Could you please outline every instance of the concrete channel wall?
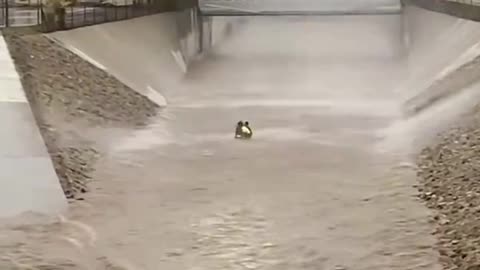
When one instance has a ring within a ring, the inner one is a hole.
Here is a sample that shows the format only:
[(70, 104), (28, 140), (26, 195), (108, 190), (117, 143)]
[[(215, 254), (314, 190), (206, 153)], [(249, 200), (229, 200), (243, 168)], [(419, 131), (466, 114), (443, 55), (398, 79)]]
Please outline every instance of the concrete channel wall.
[(408, 49), (408, 67), (409, 74), (408, 79), (403, 86), (408, 97), (404, 107), (408, 115), (415, 115), (450, 96), (462, 93), (478, 81), (475, 69), (469, 68), (463, 70), (478, 58), (480, 47), (480, 24), (476, 21), (464, 18), (468, 17), (472, 18), (474, 13), (468, 10), (477, 10), (479, 7), (453, 2), (440, 0), (436, 1), (412, 0), (403, 0), (404, 12), (405, 37)]
[(211, 17), (203, 16), (198, 7), (194, 6), (183, 10), (176, 11), (176, 22), (180, 51), (182, 55), (185, 66), (188, 67), (197, 57), (201, 57), (202, 53), (219, 42), (236, 31), (240, 28), (245, 19), (240, 17), (218, 17), (213, 21)]
[(461, 18), (476, 21), (480, 21), (480, 6), (467, 3), (463, 3), (451, 1), (443, 0), (402, 0), (403, 5), (413, 5), (429, 10), (442, 13)]
[(0, 33), (0, 120), (2, 124), (0, 131), (0, 219), (31, 213), (40, 213), (50, 215), (57, 215), (66, 209), (67, 203), (46, 147), (26, 97), (18, 75), (3, 36)]

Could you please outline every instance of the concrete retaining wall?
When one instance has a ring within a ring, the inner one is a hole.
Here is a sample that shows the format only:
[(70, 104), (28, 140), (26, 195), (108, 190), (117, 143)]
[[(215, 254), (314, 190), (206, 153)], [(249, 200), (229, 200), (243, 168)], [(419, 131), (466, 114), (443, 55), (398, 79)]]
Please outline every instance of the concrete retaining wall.
[[(452, 76), (458, 69), (471, 62), (480, 55), (480, 26), (478, 22), (420, 8), (413, 4), (407, 4), (404, 8), (404, 15), (405, 33), (408, 45), (408, 79), (402, 87), (406, 97), (406, 110), (410, 115), (429, 107), (435, 102), (456, 93), (460, 93), (465, 88), (476, 81), (475, 76), (466, 76), (467, 72), (463, 71), (461, 80), (445, 79)], [(411, 2), (424, 2), (414, 0)], [(433, 3), (436, 1), (428, 1)]]
[(202, 14), (197, 7), (175, 12), (176, 16), (177, 30), (180, 49), (184, 61), (187, 66), (202, 53), (223, 40), (237, 30), (244, 20), (244, 18), (228, 17), (214, 17), (202, 16)]
[(402, 0), (403, 5), (414, 5), (425, 9), (450, 15), (457, 17), (476, 21), (480, 21), (480, 6), (476, 6), (472, 5), (455, 2), (448, 1), (444, 0)]

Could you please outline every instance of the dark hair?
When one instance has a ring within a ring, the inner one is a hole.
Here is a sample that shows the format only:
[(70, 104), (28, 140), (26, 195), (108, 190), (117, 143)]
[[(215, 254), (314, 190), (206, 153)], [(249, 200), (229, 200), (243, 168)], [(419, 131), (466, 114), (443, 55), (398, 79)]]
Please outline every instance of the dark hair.
[(237, 126), (240, 126), (244, 124), (242, 121), (239, 121), (237, 124)]
[(245, 125), (248, 126), (249, 124), (248, 120), (247, 122), (246, 120)]

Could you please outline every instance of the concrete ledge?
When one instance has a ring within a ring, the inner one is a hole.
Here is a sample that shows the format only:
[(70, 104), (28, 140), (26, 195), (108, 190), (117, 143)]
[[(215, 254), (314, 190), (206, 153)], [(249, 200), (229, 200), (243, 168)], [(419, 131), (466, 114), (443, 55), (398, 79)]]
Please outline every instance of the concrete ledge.
[(2, 126), (0, 130), (0, 218), (12, 217), (28, 212), (32, 212), (50, 215), (56, 215), (65, 210), (67, 203), (46, 147), (23, 89), (3, 36), (0, 35), (0, 122)]
[(480, 21), (480, 6), (471, 5), (443, 0), (402, 0), (402, 5), (413, 5), (429, 10), (450, 15), (453, 16), (470, 20), (476, 21)]
[(66, 207), (66, 202), (63, 196), (63, 192), (59, 184), (58, 179), (53, 169), (50, 157), (16, 157), (0, 155), (0, 184), (1, 188), (0, 195), (0, 217), (13, 217), (28, 212), (32, 212), (53, 215), (59, 214)]

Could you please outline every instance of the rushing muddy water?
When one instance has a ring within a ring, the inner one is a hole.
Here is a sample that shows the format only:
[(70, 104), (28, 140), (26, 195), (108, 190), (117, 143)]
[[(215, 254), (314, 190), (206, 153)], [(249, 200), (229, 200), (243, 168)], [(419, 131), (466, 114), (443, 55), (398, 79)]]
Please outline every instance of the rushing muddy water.
[[(171, 83), (172, 87), (163, 91), (169, 104), (147, 129), (139, 130), (96, 130), (98, 145), (108, 153), (97, 163), (91, 190), (82, 201), (74, 203), (62, 222), (46, 226), (22, 226), (3, 230), (1, 261), (19, 266), (38, 265), (41, 260), (62, 266), (58, 269), (195, 269), (439, 269), (426, 209), (415, 198), (415, 175), (406, 151), (388, 152), (382, 143), (382, 131), (401, 116), (397, 90), (398, 83), (407, 77), (402, 16), (319, 17), (315, 19), (256, 18), (250, 20), (235, 35), (225, 40), (191, 67), (185, 78)], [(253, 141), (237, 141), (232, 138), (237, 120), (249, 120), (254, 130)]]

